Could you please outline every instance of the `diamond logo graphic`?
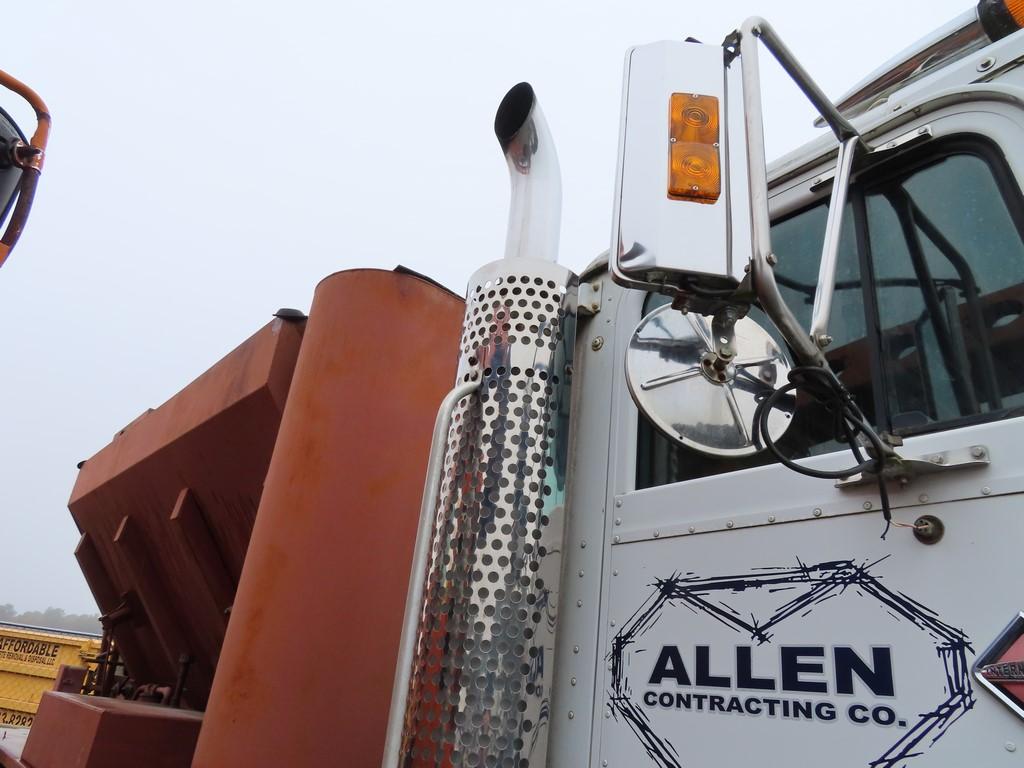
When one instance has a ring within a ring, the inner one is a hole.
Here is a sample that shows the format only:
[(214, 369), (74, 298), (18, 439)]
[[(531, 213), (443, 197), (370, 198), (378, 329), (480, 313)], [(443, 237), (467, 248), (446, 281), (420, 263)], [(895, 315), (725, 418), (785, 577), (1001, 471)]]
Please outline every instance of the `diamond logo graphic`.
[(1003, 702), (1019, 716), (1024, 718), (1024, 611), (1016, 616), (988, 649), (978, 657), (974, 669), (975, 676), (981, 685)]
[[(754, 645), (772, 644), (775, 629), (783, 622), (797, 622), (809, 615), (819, 605), (847, 594), (857, 594), (876, 600), (892, 619), (919, 631), (933, 646), (941, 668), (936, 670), (942, 681), (942, 699), (915, 721), (907, 721), (908, 729), (882, 755), (866, 763), (872, 768), (898, 768), (934, 747), (951, 726), (975, 705), (968, 654), (975, 652), (963, 630), (941, 621), (937, 613), (906, 595), (889, 589), (871, 571), (887, 558), (870, 563), (845, 560), (806, 565), (798, 560), (796, 566), (759, 568), (742, 574), (711, 577), (677, 573), (652, 583), (653, 591), (612, 640), (610, 705), (615, 719), (624, 721), (659, 768), (683, 768), (682, 759), (672, 742), (664, 735), (656, 732), (646, 712), (633, 697), (630, 679), (630, 650), (660, 619), (664, 611), (680, 607), (749, 636)], [(1024, 662), (1016, 665), (1015, 660), (1024, 659), (1024, 612), (1008, 630), (1009, 641), (995, 650), (983, 664), (975, 666), (976, 675), (987, 687), (1002, 686), (1010, 692), (998, 694), (1016, 702), (1011, 704), (1024, 718), (1024, 676), (1018, 682), (996, 683), (983, 676), (982, 666), (994, 664), (988, 674), (1024, 672)], [(772, 592), (784, 589), (798, 594), (768, 616), (744, 615), (730, 606), (728, 601), (761, 590)]]

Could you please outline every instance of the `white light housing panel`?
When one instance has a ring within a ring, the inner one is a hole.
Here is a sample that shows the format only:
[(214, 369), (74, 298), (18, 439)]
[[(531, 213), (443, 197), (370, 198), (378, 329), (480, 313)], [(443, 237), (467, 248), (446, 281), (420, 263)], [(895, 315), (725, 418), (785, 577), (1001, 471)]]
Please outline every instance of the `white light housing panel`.
[(721, 46), (665, 41), (631, 48), (626, 54), (623, 103), (612, 239), (612, 269), (615, 279), (626, 286), (671, 293), (719, 293), (736, 288), (751, 257), (750, 208), (740, 72), (725, 67), (725, 51)]

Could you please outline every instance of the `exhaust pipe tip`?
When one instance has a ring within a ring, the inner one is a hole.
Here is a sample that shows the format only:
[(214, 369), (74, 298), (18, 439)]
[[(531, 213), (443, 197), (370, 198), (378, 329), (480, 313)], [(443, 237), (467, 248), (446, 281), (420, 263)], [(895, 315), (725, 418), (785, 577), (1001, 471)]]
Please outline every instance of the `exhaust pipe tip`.
[(526, 82), (521, 82), (510, 89), (503, 98), (495, 114), (494, 129), (509, 169), (511, 188), (508, 234), (506, 240), (505, 258), (530, 258), (557, 263), (561, 208), (561, 177), (554, 145), (541, 107), (532, 86)]
[(507, 152), (509, 146), (527, 121), (536, 103), (536, 97), (533, 87), (527, 82), (521, 82), (511, 88), (503, 98), (496, 112), (494, 122), (494, 132), (501, 146), (503, 152)]

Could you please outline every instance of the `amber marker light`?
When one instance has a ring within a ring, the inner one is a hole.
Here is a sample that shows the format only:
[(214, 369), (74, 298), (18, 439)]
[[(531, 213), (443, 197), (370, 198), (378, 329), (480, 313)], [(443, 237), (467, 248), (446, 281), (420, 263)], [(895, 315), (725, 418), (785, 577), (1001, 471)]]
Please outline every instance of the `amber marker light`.
[(704, 203), (715, 203), (721, 195), (721, 181), (719, 123), (719, 100), (715, 97), (696, 94), (674, 93), (670, 99), (669, 154), (669, 177), (668, 196), (672, 199)]
[(1024, 0), (980, 0), (977, 9), (978, 17), (984, 30), (991, 40), (995, 41), (1015, 32), (1024, 26)]

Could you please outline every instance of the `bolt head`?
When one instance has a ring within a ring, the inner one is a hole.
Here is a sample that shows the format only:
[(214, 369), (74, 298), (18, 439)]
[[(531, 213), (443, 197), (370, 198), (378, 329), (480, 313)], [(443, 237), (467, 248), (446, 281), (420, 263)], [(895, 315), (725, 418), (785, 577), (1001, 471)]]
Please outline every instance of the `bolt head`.
[(620, 542), (621, 541), (621, 537), (619, 535), (615, 535), (613, 540), (616, 544)]
[(768, 518), (768, 523), (772, 523), (776, 522), (776, 516), (771, 514)]
[(990, 488), (986, 486), (981, 489), (981, 493), (986, 496), (991, 494), (991, 488)]
[(593, 339), (591, 343), (591, 347), (593, 351), (599, 351), (604, 345), (604, 339), (601, 335)]
[(820, 517), (822, 514), (822, 509), (820, 508), (815, 508), (813, 511), (813, 515), (816, 517)]
[(655, 538), (659, 538), (660, 536), (660, 531), (656, 530), (654, 531), (653, 532), (653, 537)]
[(871, 510), (873, 507), (873, 503), (869, 501), (865, 501), (862, 506), (864, 510)]
[(972, 457), (978, 459), (984, 458), (986, 452), (984, 447), (980, 446), (974, 446), (971, 451)]
[(570, 710), (568, 713), (568, 719), (572, 720), (573, 718), (574, 720), (575, 716), (574, 712)]
[(570, 684), (573, 686), (577, 685), (577, 679), (576, 677), (572, 677), (570, 681)]
[(696, 529), (695, 528), (694, 526), (690, 526), (688, 529), (689, 533), (694, 533)]
[(917, 500), (921, 503), (927, 503), (930, 499), (929, 495), (927, 494), (920, 494)]
[(730, 520), (731, 521), (727, 521), (726, 526), (727, 528), (732, 529), (734, 526), (734, 522)]

